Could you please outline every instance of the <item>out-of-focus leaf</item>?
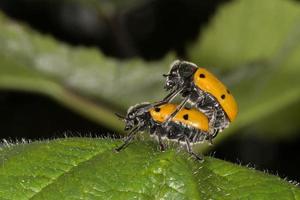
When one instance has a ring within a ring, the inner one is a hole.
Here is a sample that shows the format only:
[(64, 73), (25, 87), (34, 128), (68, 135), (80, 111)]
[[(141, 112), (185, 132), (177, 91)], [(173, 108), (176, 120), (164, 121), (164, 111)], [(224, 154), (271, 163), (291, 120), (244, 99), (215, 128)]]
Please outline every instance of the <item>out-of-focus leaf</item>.
[[(229, 3), (221, 7), (218, 13), (204, 32), (197, 43), (193, 46), (189, 52), (190, 59), (200, 65), (211, 67), (219, 67), (224, 71), (228, 71), (228, 76), (220, 79), (224, 80), (233, 92), (238, 102), (240, 110), (237, 120), (233, 123), (231, 128), (227, 130), (216, 139), (216, 143), (232, 133), (237, 133), (240, 128), (250, 126), (254, 126), (259, 120), (268, 120), (272, 121), (272, 116), (280, 115), (279, 111), (297, 103), (299, 106), (300, 92), (300, 79), (297, 77), (300, 72), (300, 31), (299, 27), (300, 21), (300, 5), (297, 1), (283, 0), (268, 0), (264, 1), (254, 0), (237, 0)], [(273, 124), (269, 129), (273, 129), (277, 125)], [(283, 123), (290, 118), (282, 119)], [(282, 134), (289, 135), (284, 132)]]
[[(274, 138), (275, 139), (292, 139), (291, 137), (289, 138), (286, 137), (286, 134), (282, 134), (282, 133), (286, 133), (290, 136), (292, 136), (292, 134), (297, 135), (300, 128), (299, 120), (300, 118), (300, 107), (298, 102), (292, 104), (277, 112), (270, 118), (260, 120), (260, 121), (250, 128), (254, 128), (260, 135), (268, 137), (270, 139)], [(275, 128), (270, 128), (270, 127), (274, 127)]]
[(298, 2), (290, 0), (267, 0), (263, 1), (255, 0), (236, 0), (221, 6), (216, 16), (212, 19), (211, 23), (201, 36), (196, 44), (193, 45), (189, 52), (190, 59), (197, 63), (206, 66), (228, 68), (235, 68), (243, 64), (260, 60), (273, 59), (280, 49), (284, 55), (286, 49), (281, 49), (287, 44), (296, 46), (299, 41), (296, 37), (291, 38), (293, 32), (298, 30), (300, 10)]
[(231, 199), (300, 199), (300, 192), (299, 188), (275, 176), (266, 174), (258, 171), (216, 159), (207, 157), (203, 163), (188, 158), (186, 154), (178, 153), (172, 149), (164, 152), (159, 152), (156, 144), (140, 142), (132, 144), (123, 151), (117, 153), (113, 150), (121, 142), (101, 139), (77, 138), (70, 138), (43, 142), (36, 142), (29, 144), (7, 145), (0, 149), (0, 179), (0, 199), (129, 199)]
[[(155, 62), (147, 63), (137, 59), (125, 61), (121, 61), (116, 59), (108, 58), (95, 49), (90, 49), (82, 47), (71, 47), (65, 44), (61, 44), (49, 37), (41, 35), (0, 15), (0, 88), (5, 89), (27, 90), (42, 93), (48, 95), (69, 107), (115, 130), (121, 130), (123, 124), (114, 116), (114, 112), (123, 111), (131, 105), (144, 101), (156, 101), (164, 96), (162, 74), (168, 69), (169, 63), (173, 60), (171, 56), (160, 62)], [(86, 97), (91, 97), (100, 103), (96, 105)], [(104, 106), (104, 104), (110, 104), (109, 108)]]

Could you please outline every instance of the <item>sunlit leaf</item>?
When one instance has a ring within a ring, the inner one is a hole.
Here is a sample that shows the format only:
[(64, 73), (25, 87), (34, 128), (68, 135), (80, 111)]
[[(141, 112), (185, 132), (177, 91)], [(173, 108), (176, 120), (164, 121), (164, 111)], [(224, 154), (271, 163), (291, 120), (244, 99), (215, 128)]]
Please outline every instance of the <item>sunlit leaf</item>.
[(36, 142), (30, 144), (6, 145), (0, 149), (0, 199), (7, 199), (127, 199), (229, 199), (300, 199), (300, 192), (299, 188), (283, 180), (278, 177), (209, 157), (202, 163), (191, 158), (186, 154), (180, 153), (170, 149), (164, 152), (159, 152), (156, 143), (136, 142), (120, 153), (116, 153), (114, 149), (121, 142), (101, 139), (75, 138)]

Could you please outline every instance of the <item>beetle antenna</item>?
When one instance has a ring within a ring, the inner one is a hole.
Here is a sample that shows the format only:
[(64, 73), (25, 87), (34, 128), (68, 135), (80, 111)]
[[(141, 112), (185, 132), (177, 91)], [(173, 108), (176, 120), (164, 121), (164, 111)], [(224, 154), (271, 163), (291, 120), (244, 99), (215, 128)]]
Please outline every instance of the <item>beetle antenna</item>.
[(115, 114), (119, 119), (124, 120), (125, 118), (126, 117), (118, 113), (115, 113)]

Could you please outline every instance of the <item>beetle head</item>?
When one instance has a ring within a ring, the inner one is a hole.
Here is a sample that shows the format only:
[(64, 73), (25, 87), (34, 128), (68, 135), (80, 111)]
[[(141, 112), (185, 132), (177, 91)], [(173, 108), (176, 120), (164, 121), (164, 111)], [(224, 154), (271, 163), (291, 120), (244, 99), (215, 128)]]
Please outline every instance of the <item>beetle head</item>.
[(165, 78), (166, 76), (166, 80), (164, 88), (168, 90), (175, 90), (180, 88), (189, 82), (191, 77), (195, 72), (197, 70), (197, 66), (194, 64), (189, 62), (177, 60), (171, 64), (171, 68), (168, 74), (164, 75)]
[(149, 103), (140, 103), (142, 104), (138, 104), (129, 108), (126, 115), (124, 119), (125, 123), (125, 131), (130, 130), (136, 126), (142, 126), (146, 123), (145, 122), (149, 109), (151, 108), (151, 104)]

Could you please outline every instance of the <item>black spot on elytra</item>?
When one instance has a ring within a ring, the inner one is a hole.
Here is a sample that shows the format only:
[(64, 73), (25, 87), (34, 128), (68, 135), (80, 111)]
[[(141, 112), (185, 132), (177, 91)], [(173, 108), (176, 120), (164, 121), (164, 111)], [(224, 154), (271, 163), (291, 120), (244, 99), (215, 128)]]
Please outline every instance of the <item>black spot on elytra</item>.
[(198, 76), (201, 78), (205, 78), (205, 74), (202, 74), (202, 73)]
[(229, 95), (230, 93), (230, 92), (227, 88), (226, 90)]
[(156, 111), (154, 112), (160, 112), (161, 109), (158, 107), (157, 106), (154, 110)]
[(225, 94), (222, 94), (221, 97), (223, 99), (225, 99)]
[(183, 118), (186, 120), (188, 120), (189, 117), (188, 114), (184, 114), (186, 115), (183, 115)]

